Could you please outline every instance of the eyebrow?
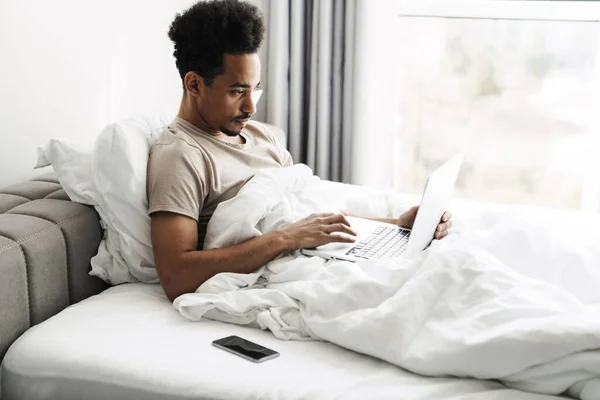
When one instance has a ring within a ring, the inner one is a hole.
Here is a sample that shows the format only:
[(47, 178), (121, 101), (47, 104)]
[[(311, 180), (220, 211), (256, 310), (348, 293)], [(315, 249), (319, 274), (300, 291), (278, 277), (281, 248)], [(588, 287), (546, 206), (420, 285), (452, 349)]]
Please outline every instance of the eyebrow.
[[(231, 85), (230, 84), (229, 88), (244, 88), (248, 89), (251, 88), (251, 85), (240, 83), (235, 83)], [(255, 86), (258, 87), (260, 86), (260, 82)]]

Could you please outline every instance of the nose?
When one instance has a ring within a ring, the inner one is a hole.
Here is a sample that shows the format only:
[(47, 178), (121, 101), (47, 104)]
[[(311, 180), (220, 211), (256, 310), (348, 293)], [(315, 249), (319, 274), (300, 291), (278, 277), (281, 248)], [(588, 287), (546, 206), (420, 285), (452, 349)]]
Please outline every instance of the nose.
[(251, 91), (244, 96), (244, 98), (241, 111), (244, 113), (251, 114), (255, 114), (256, 110), (256, 104), (254, 100)]

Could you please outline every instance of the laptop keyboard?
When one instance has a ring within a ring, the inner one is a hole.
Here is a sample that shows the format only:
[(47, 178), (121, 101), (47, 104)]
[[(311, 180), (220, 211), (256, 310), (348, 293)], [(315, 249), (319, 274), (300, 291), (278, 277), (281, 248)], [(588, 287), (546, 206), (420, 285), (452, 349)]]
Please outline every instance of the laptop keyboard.
[(349, 250), (346, 254), (365, 259), (389, 259), (398, 257), (403, 252), (407, 245), (410, 234), (410, 230), (392, 226), (388, 227), (382, 226), (373, 231), (370, 236)]

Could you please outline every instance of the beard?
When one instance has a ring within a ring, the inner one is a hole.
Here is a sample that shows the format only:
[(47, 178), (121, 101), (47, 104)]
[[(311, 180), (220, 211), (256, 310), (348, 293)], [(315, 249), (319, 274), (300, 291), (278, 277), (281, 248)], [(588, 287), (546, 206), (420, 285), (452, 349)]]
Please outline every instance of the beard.
[[(220, 131), (224, 133), (228, 136), (231, 137), (235, 137), (239, 135), (243, 128), (243, 126), (238, 127), (240, 128), (236, 128), (236, 130), (232, 130), (225, 127), (221, 127)], [(240, 116), (239, 116), (233, 120), (234, 123), (240, 120), (245, 119), (249, 119), (251, 118), (251, 114), (245, 114)]]
[(235, 130), (231, 130), (224, 127), (221, 127), (220, 131), (230, 137), (234, 137), (238, 136), (243, 128), (243, 127), (238, 128), (240, 129)]

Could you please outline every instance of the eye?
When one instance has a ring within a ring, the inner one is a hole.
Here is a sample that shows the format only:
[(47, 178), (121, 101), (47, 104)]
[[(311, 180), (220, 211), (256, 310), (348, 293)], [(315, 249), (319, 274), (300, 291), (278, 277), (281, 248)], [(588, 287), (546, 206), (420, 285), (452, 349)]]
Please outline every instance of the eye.
[(243, 90), (232, 90), (229, 92), (233, 95), (240, 96), (244, 94), (246, 92)]

